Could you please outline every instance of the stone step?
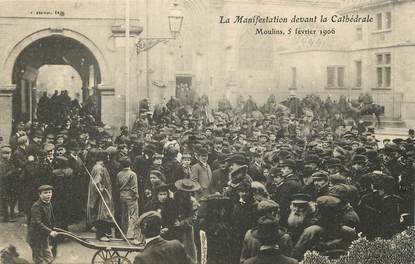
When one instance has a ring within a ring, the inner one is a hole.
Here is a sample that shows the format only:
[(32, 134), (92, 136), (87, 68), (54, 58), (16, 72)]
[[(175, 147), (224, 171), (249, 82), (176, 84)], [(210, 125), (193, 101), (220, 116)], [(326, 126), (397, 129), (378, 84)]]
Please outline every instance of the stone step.
[(376, 131), (376, 134), (389, 135), (398, 135), (407, 136), (408, 134), (408, 128), (381, 128)]
[[(407, 128), (407, 125), (405, 121), (401, 120), (387, 119), (381, 118), (381, 123), (380, 127), (383, 128)], [(377, 119), (371, 118), (363, 118), (363, 122), (364, 121), (366, 125), (371, 126), (375, 124), (376, 120)], [(345, 119), (346, 125), (350, 126), (353, 125), (353, 120), (349, 119), (347, 119), (346, 121)]]
[(399, 121), (382, 121), (381, 119), (381, 127), (394, 128), (407, 128), (406, 122), (401, 120)]

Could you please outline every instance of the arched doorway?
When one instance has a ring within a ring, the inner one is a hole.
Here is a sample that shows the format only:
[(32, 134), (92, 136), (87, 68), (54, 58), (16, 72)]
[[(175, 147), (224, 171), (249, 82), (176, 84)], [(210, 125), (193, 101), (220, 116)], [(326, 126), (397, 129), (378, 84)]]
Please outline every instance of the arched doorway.
[[(100, 97), (97, 89), (97, 84), (101, 83), (101, 74), (100, 67), (93, 53), (87, 47), (77, 40), (66, 36), (58, 35), (52, 35), (35, 40), (24, 48), (17, 57), (13, 66), (12, 81), (16, 88), (13, 95), (13, 108), (12, 112), (13, 122), (26, 121), (36, 118), (36, 105), (41, 95), (36, 86), (39, 70), (43, 65), (67, 65), (72, 67), (80, 76), (82, 83), (81, 87), (79, 87), (79, 91), (82, 96), (82, 101), (94, 103), (96, 109), (95, 114), (96, 118), (100, 120)], [(66, 74), (62, 71), (60, 74)], [(62, 93), (62, 90), (57, 92)]]

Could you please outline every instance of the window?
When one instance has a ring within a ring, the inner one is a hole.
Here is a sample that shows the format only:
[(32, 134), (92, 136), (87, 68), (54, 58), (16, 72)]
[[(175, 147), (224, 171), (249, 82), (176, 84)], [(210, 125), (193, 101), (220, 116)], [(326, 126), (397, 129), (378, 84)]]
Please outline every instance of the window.
[(291, 67), (291, 86), (289, 87), (294, 88), (298, 87), (297, 86), (297, 72), (296, 67)]
[(344, 82), (345, 76), (345, 67), (343, 66), (328, 66), (327, 69), (327, 87), (330, 88), (341, 88), (345, 86)]
[(386, 29), (390, 29), (391, 27), (391, 12), (386, 12), (385, 15), (385, 27)]
[(363, 27), (359, 26), (357, 27), (356, 28), (356, 40), (362, 40), (363, 38), (362, 28)]
[(391, 29), (392, 24), (392, 20), (391, 13), (392, 12), (388, 11), (384, 13), (377, 13), (376, 16), (376, 30), (387, 30)]
[(335, 67), (327, 67), (327, 86), (330, 87), (334, 87), (335, 83)]
[(355, 61), (355, 68), (356, 74), (355, 79), (356, 77), (355, 82), (355, 86), (357, 87), (361, 87), (362, 83), (362, 62), (360, 61)]
[(385, 53), (381, 54), (376, 54), (376, 60), (377, 64), (376, 66), (377, 82), (377, 87), (380, 88), (389, 88), (391, 85), (391, 54), (389, 53)]
[(382, 28), (382, 13), (378, 13), (377, 15), (376, 13), (376, 20), (377, 26), (377, 30), (381, 30)]
[(344, 87), (344, 67), (338, 67), (337, 70), (337, 87)]

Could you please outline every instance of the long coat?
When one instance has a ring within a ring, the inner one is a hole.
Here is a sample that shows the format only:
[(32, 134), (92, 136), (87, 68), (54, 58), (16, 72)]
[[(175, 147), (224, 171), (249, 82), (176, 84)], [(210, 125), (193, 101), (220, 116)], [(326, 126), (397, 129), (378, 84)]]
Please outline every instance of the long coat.
[(197, 193), (196, 197), (199, 198), (206, 195), (210, 194), (210, 187), (212, 179), (212, 172), (209, 165), (207, 164), (206, 163), (206, 167), (199, 162), (192, 166), (192, 168), (193, 180), (199, 182), (200, 186), (201, 184), (201, 189)]
[(160, 237), (158, 237), (148, 243), (142, 253), (137, 254), (134, 260), (134, 264), (190, 264), (191, 262), (187, 255), (183, 246), (178, 240), (167, 241)]
[(88, 194), (87, 211), (87, 221), (90, 225), (97, 221), (102, 221), (113, 222), (110, 214), (114, 215), (114, 212), (112, 200), (112, 190), (110, 177), (107, 169), (103, 165), (97, 164), (93, 168), (91, 172), (92, 178), (98, 187), (101, 188), (101, 192), (108, 207), (108, 209), (105, 205), (95, 186), (90, 179), (89, 186)]
[(16, 175), (16, 170), (14, 165), (10, 160), (6, 160), (0, 159), (0, 196), (1, 200), (9, 200), (16, 190), (13, 188)]
[(57, 169), (53, 170), (54, 178), (54, 185), (55, 193), (53, 197), (53, 203), (55, 207), (55, 214), (56, 226), (60, 228), (67, 228), (68, 225), (72, 223), (71, 215), (74, 197), (72, 182), (73, 174), (73, 170), (70, 168), (65, 168), (63, 169)]

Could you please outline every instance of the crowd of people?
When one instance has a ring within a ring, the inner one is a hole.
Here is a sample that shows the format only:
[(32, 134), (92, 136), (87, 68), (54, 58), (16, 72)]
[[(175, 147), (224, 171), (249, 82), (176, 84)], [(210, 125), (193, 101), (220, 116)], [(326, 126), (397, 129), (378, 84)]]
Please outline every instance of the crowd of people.
[[(97, 238), (103, 242), (111, 241), (113, 237), (126, 238), (134, 245), (149, 243), (148, 238), (160, 235), (165, 240), (179, 240), (190, 263), (228, 264), (253, 263), (297, 263), (307, 250), (315, 250), (332, 258), (345, 253), (352, 241), (360, 236), (389, 238), (414, 223), (415, 134), (413, 128), (409, 130), (408, 138), (378, 141), (373, 127), (366, 127), (362, 121), (349, 129), (340, 112), (333, 111), (323, 116), (315, 112), (297, 110), (304, 104), (287, 105), (288, 110), (272, 105), (257, 107), (252, 98), (237, 101), (239, 106), (234, 107), (225, 99), (221, 100), (217, 110), (207, 110), (208, 101), (205, 96), (204, 103), (184, 108), (172, 98), (168, 104), (151, 112), (148, 102), (140, 106), (141, 114), (133, 129), (123, 126), (118, 135), (110, 134), (106, 126), (80, 104), (63, 93), (60, 104), (52, 103), (46, 95), (38, 109), (38, 119), (27, 123), (19, 122), (10, 138), (10, 144), (1, 146), (0, 177), (1, 222), (13, 222), (18, 217), (26, 215), (30, 230), (39, 226), (39, 205), (51, 203), (45, 207), (50, 227), (44, 227), (47, 236), (57, 236), (48, 228), (55, 227), (68, 230), (70, 225), (85, 221), (85, 231), (94, 230)], [(33, 254), (35, 263), (51, 263), (52, 255)], [(32, 236), (29, 242), (33, 251), (48, 250), (47, 246), (39, 249), (39, 236)], [(149, 224), (139, 215), (159, 219), (159, 228), (149, 230)], [(142, 261), (149, 255), (138, 257)]]

